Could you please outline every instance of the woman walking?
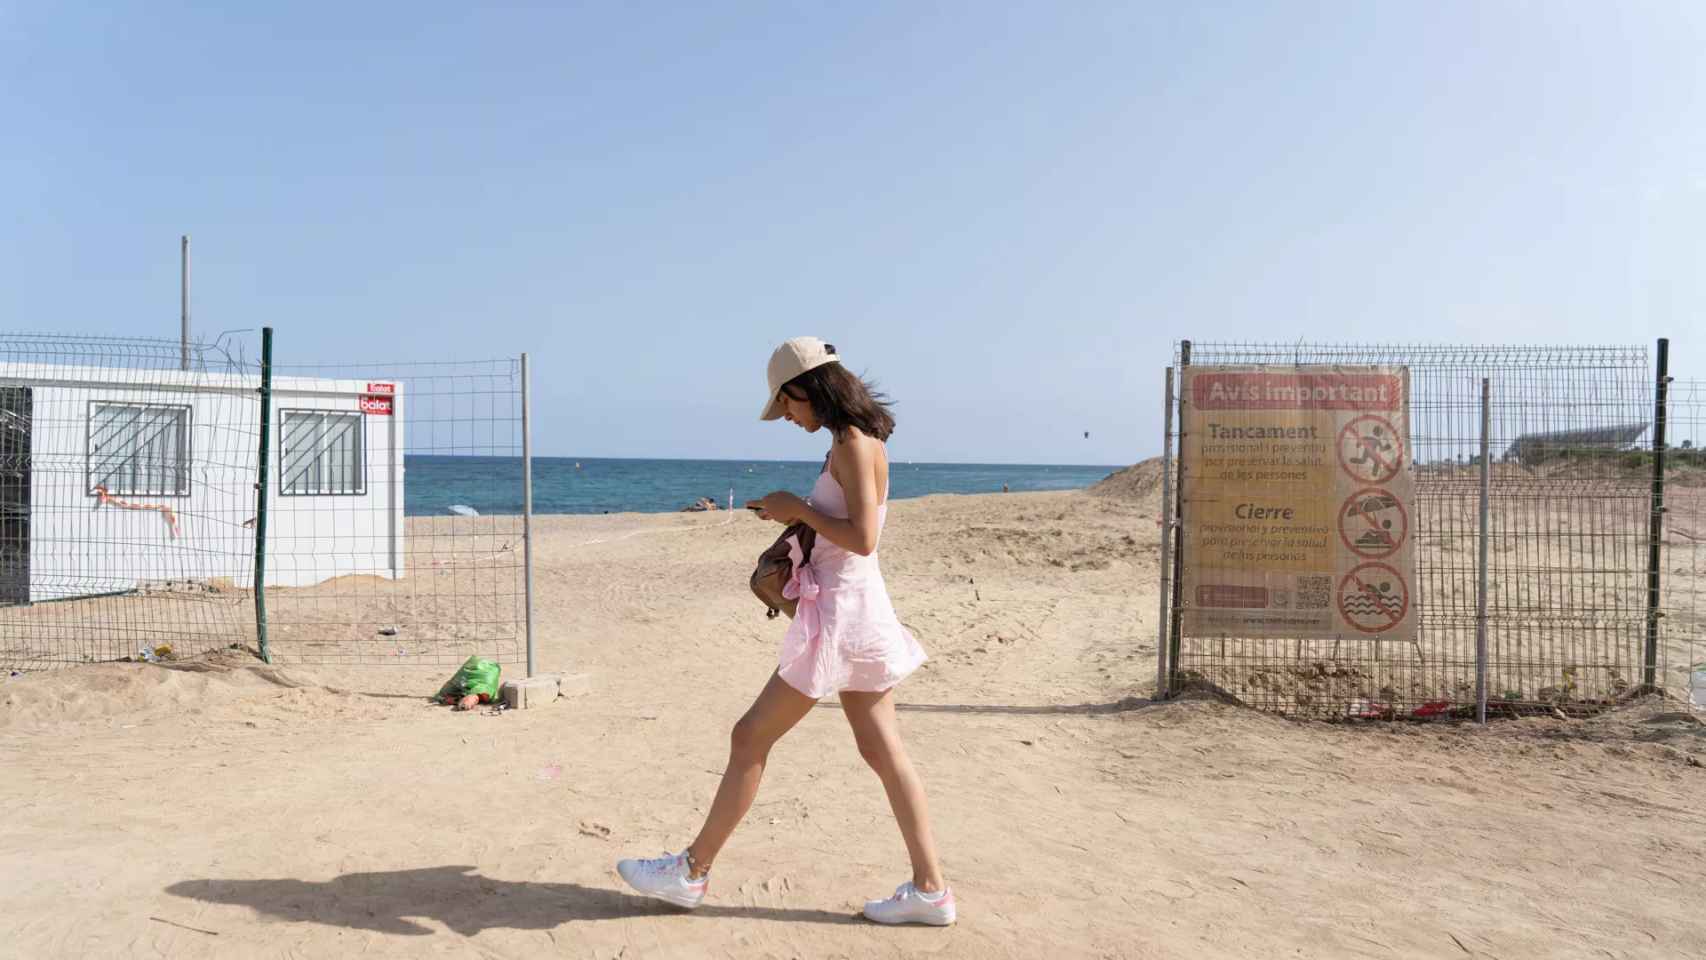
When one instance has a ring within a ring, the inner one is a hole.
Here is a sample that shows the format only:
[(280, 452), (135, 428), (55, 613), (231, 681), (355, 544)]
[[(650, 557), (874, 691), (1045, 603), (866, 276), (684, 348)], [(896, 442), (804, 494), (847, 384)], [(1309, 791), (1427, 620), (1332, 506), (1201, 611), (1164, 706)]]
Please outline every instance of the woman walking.
[(798, 596), (798, 608), (782, 642), (777, 670), (732, 730), (729, 760), (709, 813), (697, 837), (679, 854), (619, 861), (618, 872), (636, 891), (690, 909), (703, 901), (713, 861), (754, 801), (770, 750), (823, 696), (838, 695), (860, 753), (882, 782), (911, 859), (912, 876), (888, 898), (866, 902), (863, 915), (877, 923), (949, 925), (957, 918), (954, 898), (943, 877), (929, 823), (923, 786), (902, 745), (895, 712), (894, 687), (926, 659), (922, 648), (897, 619), (880, 572), (876, 552), (887, 511), (888, 465), (885, 443), (895, 424), (884, 398), (840, 363), (834, 347), (815, 337), (799, 337), (778, 346), (769, 363), (763, 420), (785, 419), (812, 434), (827, 427), (833, 439), (830, 451), (808, 499), (777, 491), (749, 504), (763, 518), (786, 524), (802, 521), (817, 533), (809, 563), (797, 564), (788, 594)]

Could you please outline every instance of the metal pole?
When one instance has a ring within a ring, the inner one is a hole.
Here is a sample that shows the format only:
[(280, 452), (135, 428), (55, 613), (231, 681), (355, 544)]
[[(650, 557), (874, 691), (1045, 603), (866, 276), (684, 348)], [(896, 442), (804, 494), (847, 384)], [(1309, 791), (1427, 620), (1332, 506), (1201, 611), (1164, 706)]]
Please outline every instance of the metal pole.
[(189, 235), (181, 235), (181, 369), (187, 372), (190, 368), (189, 275)]
[(265, 575), (270, 427), (273, 331), (271, 327), (262, 327), (259, 444), (257, 465), (254, 584), (256, 626), (259, 654), (264, 662), (271, 663), (265, 600)]
[(1183, 576), (1184, 554), (1183, 546), (1184, 478), (1186, 467), (1184, 451), (1187, 434), (1184, 413), (1188, 399), (1182, 377), (1184, 369), (1190, 365), (1192, 345), (1188, 339), (1180, 343), (1180, 381), (1177, 385), (1179, 394), (1179, 454), (1173, 503), (1163, 507), (1173, 512), (1173, 580), (1171, 586), (1171, 607), (1172, 611), (1168, 652), (1168, 693), (1175, 688), (1179, 676), (1183, 605)]
[(1661, 594), (1661, 548), (1663, 535), (1668, 387), (1671, 379), (1668, 373), (1668, 338), (1660, 338), (1657, 343), (1657, 370), (1655, 400), (1653, 446), (1653, 469), (1649, 539), (1648, 595), (1643, 680), (1644, 688), (1650, 692), (1657, 689), (1658, 625)]
[(530, 416), (530, 379), (528, 354), (524, 352), (521, 357), (522, 476), (523, 488), (524, 593), (527, 677), (534, 677), (536, 670), (536, 658), (534, 634), (533, 579), (533, 557), (531, 533), (532, 497)]
[(1169, 365), (1165, 371), (1164, 432), (1160, 526), (1160, 547), (1158, 603), (1159, 609), (1157, 651), (1157, 679), (1154, 700), (1165, 699), (1169, 693), (1168, 685), (1167, 652), (1169, 634), (1171, 593), (1170, 582), (1173, 526), (1170, 507), (1172, 500), (1172, 447), (1174, 388), (1174, 369)]
[(1487, 608), (1490, 520), (1490, 380), (1484, 377), (1481, 382), (1479, 531), (1478, 535), (1476, 645), (1476, 717), (1478, 723), (1486, 723), (1488, 662), (1487, 645)]

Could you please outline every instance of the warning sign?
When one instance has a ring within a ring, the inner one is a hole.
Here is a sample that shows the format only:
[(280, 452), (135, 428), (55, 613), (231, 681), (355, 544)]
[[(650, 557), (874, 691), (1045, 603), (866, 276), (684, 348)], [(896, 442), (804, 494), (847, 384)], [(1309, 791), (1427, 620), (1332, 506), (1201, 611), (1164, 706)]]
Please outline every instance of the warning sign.
[(1184, 630), (1195, 636), (1408, 638), (1414, 631), (1412, 542), (1413, 484), (1409, 454), (1408, 369), (1401, 367), (1302, 366), (1290, 367), (1186, 367), (1183, 386)]

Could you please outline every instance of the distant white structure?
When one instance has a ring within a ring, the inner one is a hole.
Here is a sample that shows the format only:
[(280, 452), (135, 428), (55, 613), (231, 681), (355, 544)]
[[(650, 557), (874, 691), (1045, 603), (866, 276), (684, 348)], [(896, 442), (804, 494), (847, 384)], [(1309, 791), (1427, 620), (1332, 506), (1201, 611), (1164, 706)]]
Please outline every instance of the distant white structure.
[[(252, 375), (0, 362), (0, 604), (41, 602), (126, 592), (155, 585), (229, 582), (236, 587), (252, 587), (259, 419), (258, 378)], [(404, 575), (403, 385), (339, 379), (274, 377), (268, 487), (267, 584), (302, 587), (354, 572), (394, 579)]]
[(1507, 450), (1505, 459), (1531, 465), (1553, 457), (1575, 453), (1615, 452), (1629, 449), (1648, 429), (1649, 424), (1642, 422), (1599, 427), (1525, 434), (1518, 437)]

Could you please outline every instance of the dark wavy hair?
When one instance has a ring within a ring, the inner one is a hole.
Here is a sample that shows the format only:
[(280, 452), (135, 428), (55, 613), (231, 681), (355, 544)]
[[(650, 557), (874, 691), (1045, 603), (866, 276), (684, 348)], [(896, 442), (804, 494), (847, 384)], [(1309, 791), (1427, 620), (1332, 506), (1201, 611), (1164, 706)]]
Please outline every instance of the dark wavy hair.
[(864, 433), (880, 441), (887, 441), (896, 426), (889, 398), (877, 390), (875, 386), (850, 371), (838, 361), (821, 365), (787, 382), (784, 387), (803, 393), (810, 403), (818, 420), (839, 438), (850, 427), (856, 427)]

